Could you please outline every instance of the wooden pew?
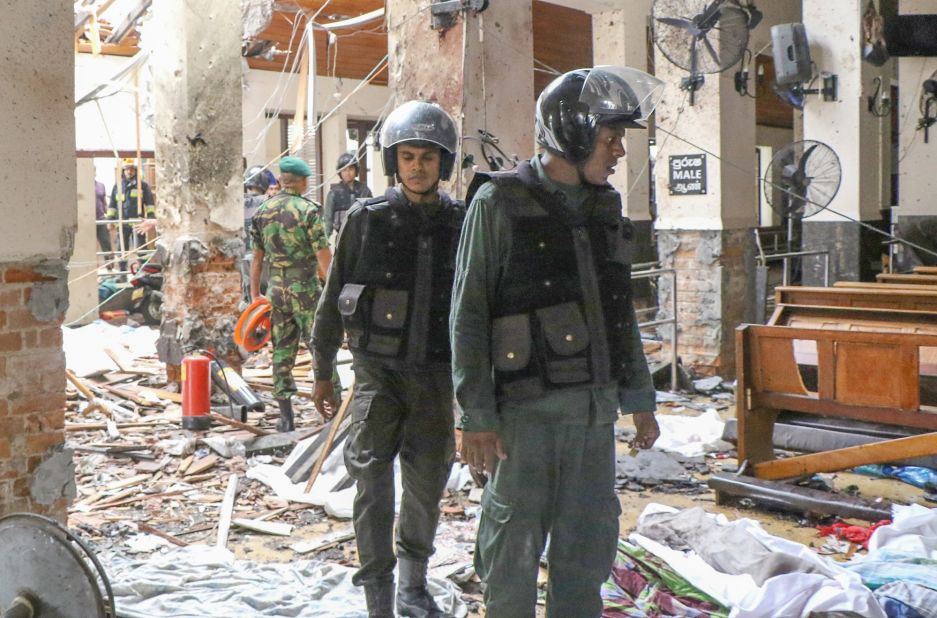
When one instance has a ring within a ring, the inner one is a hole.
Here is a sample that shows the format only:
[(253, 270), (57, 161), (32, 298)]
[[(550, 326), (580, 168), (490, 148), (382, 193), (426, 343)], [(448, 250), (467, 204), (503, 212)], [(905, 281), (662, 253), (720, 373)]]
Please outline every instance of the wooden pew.
[(838, 282), (834, 288), (818, 287), (780, 286), (775, 289), (775, 308), (785, 305), (805, 305), (814, 306), (872, 308), (937, 312), (937, 288), (932, 289), (924, 286), (898, 287), (888, 284), (874, 284), (858, 287), (839, 287)]
[(937, 266), (916, 266), (912, 269), (914, 273), (929, 275), (937, 275)]
[[(937, 372), (930, 357), (937, 351), (937, 335), (921, 332), (884, 332), (774, 326), (743, 325), (737, 331), (736, 347), (738, 374), (737, 403), (739, 461), (748, 461), (748, 472), (761, 479), (789, 478), (824, 471), (835, 471), (867, 463), (882, 463), (896, 459), (937, 453), (937, 405), (921, 404), (921, 381)], [(773, 445), (774, 422), (780, 409), (918, 428), (936, 432), (895, 440), (775, 461)], [(816, 390), (808, 390), (799, 366), (796, 349), (799, 343), (816, 350)], [(925, 323), (923, 330), (937, 332), (934, 326)]]
[(930, 286), (937, 285), (937, 274), (903, 273), (880, 273), (876, 275), (876, 282), (881, 283), (894, 283), (903, 284), (926, 285)]

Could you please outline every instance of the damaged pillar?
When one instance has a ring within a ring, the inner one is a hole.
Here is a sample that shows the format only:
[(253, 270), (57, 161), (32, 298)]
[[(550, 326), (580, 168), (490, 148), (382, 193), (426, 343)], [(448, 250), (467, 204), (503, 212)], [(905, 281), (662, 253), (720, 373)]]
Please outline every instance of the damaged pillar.
[[(481, 171), (490, 169), (483, 156), (479, 144), (480, 131), (486, 131), (498, 139), (498, 145), (508, 157), (529, 158), (533, 153), (534, 98), (531, 0), (512, 0), (508, 2), (492, 2), (482, 14), (459, 11), (453, 25), (441, 30), (431, 30), (431, 11), (426, 10), (426, 0), (388, 0), (386, 4), (391, 87), (399, 104), (411, 99), (434, 100), (450, 113), (461, 127), (462, 142), (456, 160), (456, 173), (466, 155), (471, 155)], [(454, 197), (463, 197), (472, 173), (467, 167), (463, 174), (455, 173), (448, 189)], [(512, 164), (505, 160), (504, 165), (509, 168)]]
[[(615, 173), (608, 179), (621, 195), (624, 215), (630, 218), (635, 227), (635, 247), (634, 264), (656, 261), (656, 248), (654, 244), (650, 199), (651, 168), (649, 164), (649, 134), (646, 130), (626, 131), (625, 140), (626, 158), (619, 163)], [(593, 65), (621, 65), (648, 71), (647, 37), (648, 31), (646, 15), (650, 15), (652, 0), (632, 0), (627, 9), (605, 10), (592, 14), (593, 52)]]
[(73, 14), (72, 3), (43, 3), (15, 0), (0, 22), (0, 82), (11, 85), (0, 99), (0, 157), (4, 162), (0, 176), (8, 190), (0, 193), (0, 212), (4, 213), (0, 234), (0, 517), (15, 512), (33, 512), (65, 521), (67, 502), (76, 495), (71, 452), (64, 449), (65, 365), (61, 327), (68, 304), (68, 269), (76, 223)]
[[(922, 96), (927, 102), (928, 96), (922, 87), (925, 80), (937, 79), (937, 61), (932, 57), (902, 57), (898, 61), (900, 104), (898, 109), (899, 127), (898, 151), (900, 159), (897, 165), (900, 182), (899, 203), (897, 222), (898, 236), (933, 251), (937, 251), (937, 210), (934, 206), (934, 197), (937, 193), (937, 176), (934, 172), (937, 167), (937, 125), (929, 128), (928, 142), (924, 142), (924, 130), (919, 126), (924, 117), (920, 108)], [(900, 270), (908, 270), (917, 265), (937, 265), (937, 257), (899, 245), (896, 267)], [(903, 0), (899, 5), (899, 13), (904, 14), (937, 14), (937, 2), (933, 0)], [(930, 115), (937, 113), (937, 107), (931, 95)]]
[[(674, 65), (655, 47), (656, 75), (668, 85), (657, 109), (655, 121), (658, 150), (656, 158), (657, 251), (663, 267), (676, 269), (679, 343), (678, 353), (684, 364), (703, 374), (731, 377), (735, 374), (734, 330), (740, 323), (751, 321), (754, 307), (754, 242), (752, 229), (757, 223), (757, 172), (755, 168), (755, 112), (753, 99), (737, 95), (730, 74), (705, 75), (705, 82), (695, 94), (695, 105), (689, 105), (689, 94), (679, 89), (680, 81), (688, 72)], [(659, 299), (661, 317), (669, 317), (673, 289), (669, 277), (660, 278)]]
[[(889, 207), (886, 189), (890, 180), (890, 118), (877, 118), (869, 112), (866, 96), (874, 92), (873, 79), (880, 77), (888, 89), (893, 74), (892, 61), (880, 69), (862, 60), (862, 18), (868, 0), (842, 0), (834, 3), (823, 0), (803, 0), (803, 18), (812, 57), (820, 73), (837, 74), (838, 93), (835, 101), (824, 101), (822, 96), (808, 94), (804, 110), (804, 139), (824, 142), (837, 153), (842, 167), (842, 179), (838, 192), (827, 209), (803, 220), (802, 243), (803, 250), (826, 250), (830, 252), (831, 281), (873, 280), (876, 272), (880, 271), (884, 237), (847, 219), (859, 220), (880, 228), (884, 227), (881, 209)], [(804, 262), (804, 284), (823, 285), (822, 260), (814, 258)]]
[(183, 0), (161, 0), (153, 5), (153, 23), (146, 34), (156, 34), (152, 56), (158, 197), (157, 218), (161, 237), (160, 250), (166, 261), (162, 324), (158, 348), (161, 360), (167, 364), (170, 381), (175, 379), (183, 354), (196, 349), (211, 349), (233, 361), (237, 361), (232, 336), (241, 296), (241, 281), (237, 265), (243, 254), (243, 238), (241, 40), (241, 16), (239, 3), (222, 0), (206, 0), (197, 4)]

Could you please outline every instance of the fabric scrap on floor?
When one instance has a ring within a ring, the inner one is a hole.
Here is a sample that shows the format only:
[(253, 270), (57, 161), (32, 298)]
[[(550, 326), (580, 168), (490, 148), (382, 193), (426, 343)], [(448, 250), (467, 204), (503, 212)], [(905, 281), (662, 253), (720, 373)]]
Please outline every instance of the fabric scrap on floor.
[[(143, 561), (115, 555), (109, 561), (108, 570), (120, 618), (195, 618), (218, 617), (256, 618), (273, 616), (296, 618), (367, 618), (363, 591), (351, 583), (354, 569), (331, 563), (299, 560), (286, 563), (262, 563), (235, 559), (230, 551), (214, 547), (195, 545), (154, 555)], [(440, 607), (459, 618), (467, 616), (467, 609), (461, 598), (461, 590), (451, 581), (429, 577), (429, 588)]]
[(619, 539), (618, 550), (610, 578), (603, 584), (602, 591), (604, 606), (602, 618), (674, 618), (679, 617), (698, 618), (702, 617), (723, 618), (728, 615), (728, 609), (690, 584), (658, 558), (635, 545)]
[(891, 520), (882, 520), (869, 526), (851, 525), (845, 522), (839, 521), (827, 526), (819, 525), (816, 528), (820, 536), (834, 536), (838, 539), (845, 540), (860, 545), (865, 549), (868, 549), (869, 540), (873, 532), (878, 528), (882, 526), (892, 524)]
[(875, 591), (875, 595), (890, 618), (937, 618), (937, 590), (917, 584), (902, 582), (889, 583)]

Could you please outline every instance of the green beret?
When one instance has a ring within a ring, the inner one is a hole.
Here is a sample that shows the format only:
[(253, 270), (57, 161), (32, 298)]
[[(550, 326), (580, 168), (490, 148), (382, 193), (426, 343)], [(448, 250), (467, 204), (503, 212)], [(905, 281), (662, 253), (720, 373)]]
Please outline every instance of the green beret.
[(308, 164), (302, 159), (294, 157), (284, 157), (279, 161), (279, 166), (281, 173), (289, 173), (294, 175), (307, 177), (312, 175), (312, 172)]

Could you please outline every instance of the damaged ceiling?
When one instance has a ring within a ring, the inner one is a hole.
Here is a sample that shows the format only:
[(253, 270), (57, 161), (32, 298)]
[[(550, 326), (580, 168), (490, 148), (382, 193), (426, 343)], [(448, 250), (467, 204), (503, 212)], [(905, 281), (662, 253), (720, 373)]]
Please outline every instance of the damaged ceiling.
[[(301, 42), (306, 19), (314, 18), (316, 23), (326, 26), (354, 18), (384, 8), (384, 0), (296, 0), (292, 2), (274, 2), (270, 0), (242, 0), (242, 10), (245, 20), (245, 39), (243, 51), (251, 68), (274, 71), (290, 70)], [(535, 69), (535, 93), (539, 93), (553, 76), (553, 70), (560, 72), (592, 64), (591, 16), (582, 11), (539, 0), (534, 0), (532, 8)], [(79, 0), (75, 3), (76, 47), (78, 52), (91, 53), (97, 49), (103, 54), (133, 56), (139, 51), (139, 22), (147, 19), (151, 0)], [(319, 28), (315, 33), (317, 74), (348, 79), (364, 79), (387, 53), (387, 33), (383, 18), (329, 31)], [(371, 83), (387, 85), (387, 73), (381, 73)]]

